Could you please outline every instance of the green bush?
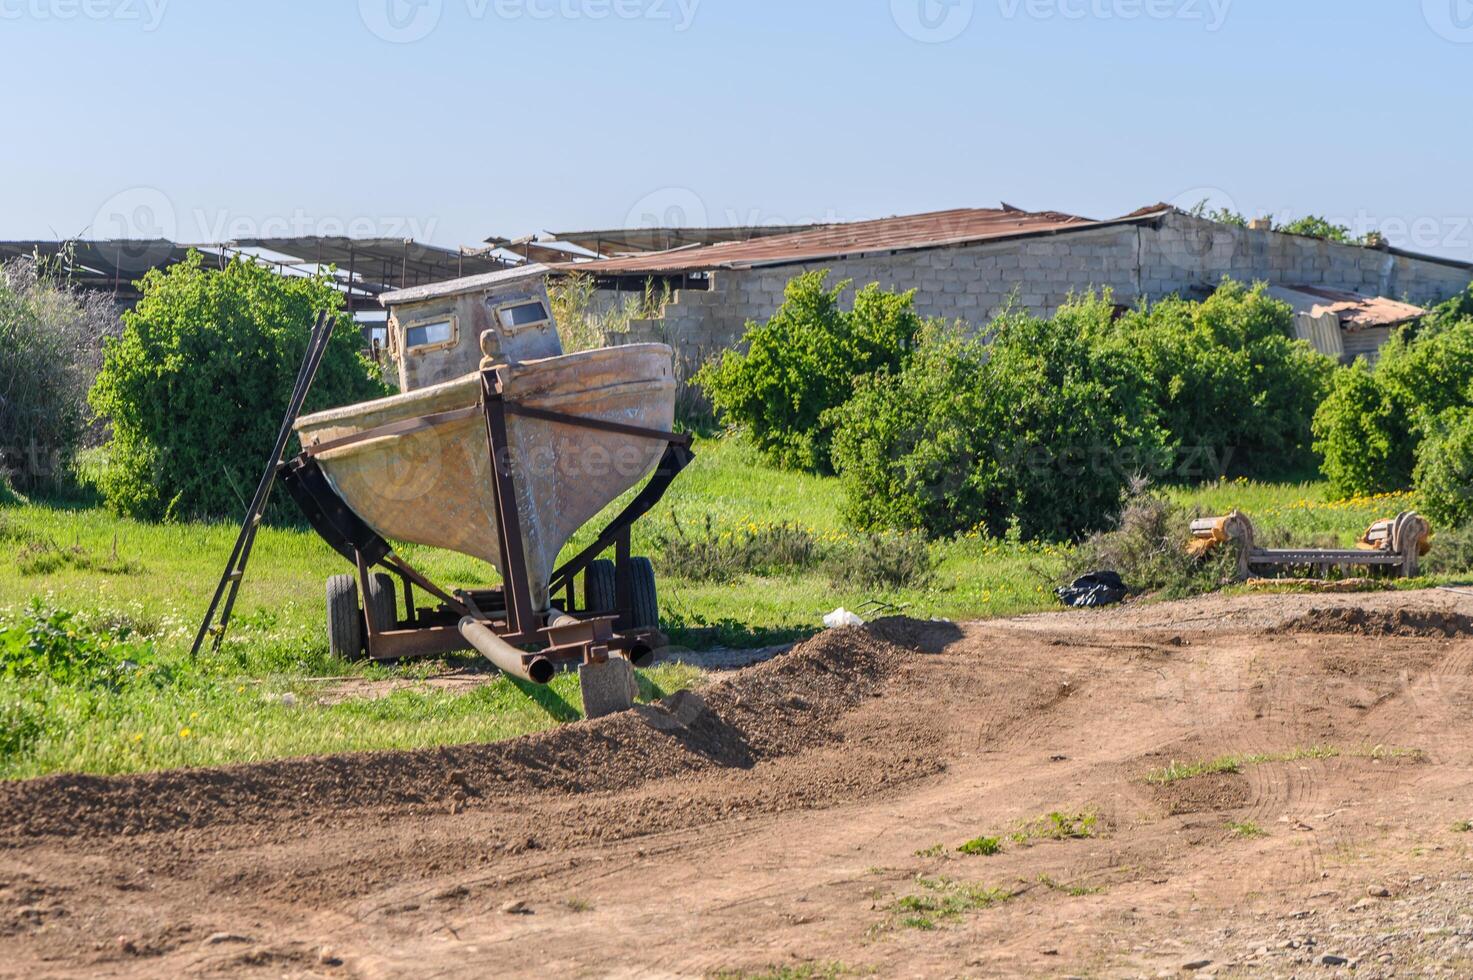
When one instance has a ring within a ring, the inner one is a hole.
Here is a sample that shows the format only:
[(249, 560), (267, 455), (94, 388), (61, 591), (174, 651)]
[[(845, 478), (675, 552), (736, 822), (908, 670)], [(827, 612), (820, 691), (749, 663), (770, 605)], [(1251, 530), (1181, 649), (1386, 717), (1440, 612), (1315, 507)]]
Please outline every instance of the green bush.
[(12, 620), (0, 622), (0, 674), (9, 679), (43, 678), (64, 685), (115, 687), (125, 681), (155, 669), (155, 653), (151, 644), (134, 639), (126, 630), (99, 629), (80, 623), (71, 611), (44, 607), (39, 601), (34, 601), (25, 614)]
[(829, 472), (832, 427), (826, 413), (844, 404), (852, 395), (857, 378), (898, 370), (912, 347), (922, 322), (913, 307), (914, 292), (889, 293), (872, 284), (856, 293), (852, 311), (843, 311), (839, 300), (852, 284), (847, 280), (827, 290), (828, 271), (801, 274), (789, 282), (781, 308), (764, 324), (748, 323), (744, 351), (729, 351), (702, 369), (694, 379), (726, 421), (748, 428), (757, 447), (774, 464), (788, 468)]
[(103, 368), (90, 394), (94, 409), (112, 421), (111, 465), (99, 484), (110, 507), (126, 515), (154, 520), (174, 516), (240, 516), (272, 446), (318, 312), (331, 311), (337, 326), (306, 405), (309, 411), (356, 402), (388, 393), (371, 361), (362, 352), (362, 339), (351, 316), (342, 310), (342, 297), (325, 277), (284, 277), (257, 263), (238, 258), (219, 271), (204, 269), (197, 254), (165, 271), (151, 270), (141, 282), (143, 298), (126, 317), (122, 336), (106, 345)]
[(1370, 370), (1360, 361), (1336, 372), (1330, 392), (1314, 416), (1315, 450), (1323, 457), (1322, 471), (1334, 495), (1345, 498), (1400, 489), (1408, 486), (1413, 464), (1414, 446), (1410, 433), (1410, 424), (1399, 404), (1391, 399)]
[(931, 583), (938, 563), (926, 539), (921, 534), (884, 532), (862, 535), (833, 549), (826, 560), (829, 577), (835, 588), (857, 587), (895, 590), (909, 588), (921, 588)]
[(1334, 362), (1294, 337), (1292, 309), (1266, 295), (1262, 284), (1251, 287), (1226, 279), (1208, 299), (1199, 303), (1173, 298), (1132, 310), (1104, 330), (1122, 358), (1138, 358), (1151, 379), (1161, 421), (1176, 448), (1172, 467), (1177, 478), (1203, 479), (1227, 475), (1277, 479), (1313, 468), (1311, 420), (1330, 383)]
[(1235, 578), (1237, 557), (1235, 545), (1227, 545), (1200, 555), (1191, 550), (1190, 523), (1202, 515), (1144, 489), (1129, 494), (1114, 528), (1091, 536), (1075, 550), (1061, 583), (1100, 569), (1114, 570), (1134, 592), (1158, 592), (1165, 598), (1178, 598), (1214, 591)]
[(732, 531), (718, 531), (708, 513), (702, 529), (690, 533), (674, 514), (670, 529), (656, 531), (654, 537), (655, 550), (662, 572), (692, 581), (727, 582), (742, 574), (769, 576), (804, 570), (817, 562), (819, 547), (815, 536), (806, 529), (786, 523), (763, 525), (752, 524)]
[(0, 400), (0, 503), (13, 498), (5, 485), (11, 481), (18, 490), (56, 490), (65, 483), (74, 456), (87, 430), (86, 393), (97, 368), (97, 354), (103, 337), (117, 332), (118, 318), (110, 297), (75, 289), (46, 266), (26, 258), (0, 266)]
[(1473, 522), (1473, 409), (1447, 412), (1439, 421), (1435, 429), (1419, 446), (1414, 476), (1415, 486), (1423, 513), (1437, 527), (1456, 528)]
[(1335, 494), (1344, 497), (1401, 490), (1411, 485), (1419, 444), (1433, 432), (1439, 419), (1449, 412), (1473, 407), (1473, 318), (1466, 315), (1464, 306), (1473, 305), (1473, 297), (1463, 296), (1441, 306), (1416, 332), (1404, 331), (1386, 345), (1373, 372), (1358, 364), (1338, 371), (1329, 395), (1317, 411), (1314, 422), (1315, 448), (1324, 458), (1323, 472)]
[(845, 491), (844, 513), (860, 529), (921, 530), (936, 538), (984, 527), (995, 538), (1014, 528), (1023, 538), (1070, 539), (1106, 525), (1133, 473), (1158, 471), (1168, 456), (1166, 435), (1157, 424), (1149, 380), (1137, 364), (1080, 329), (1080, 322), (1108, 319), (1111, 304), (1104, 298), (1085, 300), (1051, 320), (1011, 314), (997, 321), (990, 345), (937, 327), (927, 331), (920, 346), (898, 373), (884, 372), (860, 381), (854, 399), (835, 413), (834, 459)]
[(1473, 571), (1473, 522), (1446, 528), (1434, 526), (1430, 552), (1421, 562), (1421, 570), (1426, 575), (1465, 575)]
[(1360, 244), (1364, 239), (1352, 236), (1350, 227), (1335, 224), (1320, 216), (1308, 215), (1291, 221), (1276, 228), (1278, 232), (1317, 238), (1344, 244)]

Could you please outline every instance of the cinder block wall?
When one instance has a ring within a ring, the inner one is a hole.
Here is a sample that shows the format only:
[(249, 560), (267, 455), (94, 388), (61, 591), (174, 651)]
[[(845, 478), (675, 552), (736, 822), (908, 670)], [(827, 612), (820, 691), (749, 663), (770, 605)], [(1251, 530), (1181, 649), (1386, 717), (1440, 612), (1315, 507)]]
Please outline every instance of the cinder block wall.
[(831, 284), (850, 278), (859, 287), (875, 281), (888, 290), (917, 289), (916, 306), (923, 315), (963, 321), (979, 330), (1010, 302), (1038, 315), (1051, 315), (1071, 294), (1109, 286), (1121, 303), (1133, 303), (1142, 294), (1154, 299), (1196, 287), (1212, 288), (1226, 275), (1245, 281), (1319, 285), (1385, 295), (1423, 304), (1436, 303), (1465, 289), (1473, 275), (1465, 268), (1393, 256), (1386, 252), (1270, 232), (1241, 229), (1177, 213), (1166, 216), (1158, 226), (1124, 226), (1056, 236), (866, 256), (861, 258), (759, 269), (712, 272), (709, 291), (678, 291), (660, 318), (633, 321), (629, 333), (610, 342), (665, 342), (676, 350), (679, 373), (686, 377), (706, 361), (740, 342), (747, 322), (765, 320), (780, 306), (786, 282), (803, 270), (829, 269)]

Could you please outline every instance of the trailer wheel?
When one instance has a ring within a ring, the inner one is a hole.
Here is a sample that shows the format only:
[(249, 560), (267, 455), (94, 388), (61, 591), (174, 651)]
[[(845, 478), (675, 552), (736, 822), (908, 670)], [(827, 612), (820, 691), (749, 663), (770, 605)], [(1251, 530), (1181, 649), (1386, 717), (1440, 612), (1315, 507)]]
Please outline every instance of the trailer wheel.
[(614, 562), (601, 558), (590, 563), (584, 571), (584, 609), (590, 612), (613, 613), (617, 608), (616, 568)]
[(366, 614), (369, 618), (375, 632), (387, 632), (396, 628), (397, 620), (396, 587), (392, 577), (384, 573), (374, 573), (369, 580), (369, 594), (364, 605)]
[(649, 557), (631, 557), (629, 564), (630, 583), (629, 588), (632, 623), (635, 628), (649, 628), (654, 629), (659, 627), (659, 610), (654, 569)]
[(327, 635), (331, 654), (343, 660), (355, 660), (360, 658), (364, 651), (364, 635), (362, 614), (359, 608), (357, 582), (353, 575), (336, 575), (328, 578), (326, 582)]

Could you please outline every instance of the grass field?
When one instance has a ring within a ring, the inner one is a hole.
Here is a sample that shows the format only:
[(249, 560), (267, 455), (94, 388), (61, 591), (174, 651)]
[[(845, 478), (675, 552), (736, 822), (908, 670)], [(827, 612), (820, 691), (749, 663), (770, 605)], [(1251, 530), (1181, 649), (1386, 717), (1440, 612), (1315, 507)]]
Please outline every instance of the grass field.
[[(471, 693), (452, 693), (418, 681), (377, 698), (329, 696), (343, 680), (423, 679), (443, 666), (425, 663), (393, 667), (344, 663), (329, 656), (322, 627), (324, 578), (348, 568), (315, 535), (302, 529), (266, 528), (259, 537), (229, 639), (220, 652), (189, 663), (188, 646), (237, 531), (229, 524), (148, 525), (118, 518), (92, 503), (38, 502), (0, 506), (0, 621), (18, 623), (32, 603), (76, 613), (62, 629), (106, 637), (127, 651), (132, 675), (107, 685), (64, 683), (42, 677), (8, 677), (0, 694), (0, 778), (64, 771), (121, 772), (334, 751), (425, 746), (504, 738), (580, 717), (576, 681), (563, 675), (547, 690), (532, 691), (502, 678)], [(1071, 556), (1067, 547), (971, 537), (932, 545), (935, 573), (920, 587), (889, 589), (837, 583), (822, 564), (776, 575), (740, 575), (720, 583), (661, 574), (661, 604), (666, 627), (677, 644), (700, 646), (782, 642), (816, 632), (823, 614), (841, 605), (866, 612), (877, 607), (918, 617), (981, 618), (1046, 609)], [(761, 464), (747, 444), (735, 438), (698, 441), (696, 460), (649, 519), (636, 528), (634, 547), (663, 564), (658, 548), (675, 524), (740, 533), (781, 524), (802, 529), (826, 549), (841, 549), (855, 540), (839, 520), (836, 480), (772, 470)], [(1216, 513), (1238, 507), (1252, 515), (1261, 531), (1307, 542), (1350, 543), (1372, 520), (1395, 514), (1410, 504), (1403, 496), (1330, 503), (1321, 484), (1271, 485), (1239, 482), (1171, 489), (1175, 499)], [(436, 581), (461, 586), (491, 584), (495, 574), (478, 560), (407, 545), (400, 553)], [(642, 672), (643, 693), (651, 697), (700, 682), (697, 670), (668, 665)], [(31, 643), (14, 627), (0, 645)], [(575, 550), (595, 533), (591, 525), (568, 547)]]

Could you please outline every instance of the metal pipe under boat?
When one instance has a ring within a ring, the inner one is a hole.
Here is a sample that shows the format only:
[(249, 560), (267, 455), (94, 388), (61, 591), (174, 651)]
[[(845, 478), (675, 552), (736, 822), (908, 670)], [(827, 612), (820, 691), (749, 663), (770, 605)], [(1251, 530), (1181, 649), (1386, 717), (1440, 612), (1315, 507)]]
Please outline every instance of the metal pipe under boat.
[(564, 612), (555, 605), (550, 608), (547, 625), (554, 628), (573, 625), (577, 625), (581, 620)]
[(462, 636), (474, 648), (505, 673), (545, 686), (557, 672), (551, 661), (540, 656), (524, 664), (522, 652), (504, 641), (485, 625), (472, 617), (464, 617), (460, 622), (458, 628)]

